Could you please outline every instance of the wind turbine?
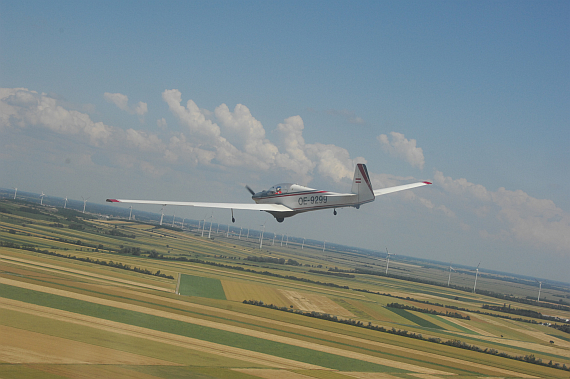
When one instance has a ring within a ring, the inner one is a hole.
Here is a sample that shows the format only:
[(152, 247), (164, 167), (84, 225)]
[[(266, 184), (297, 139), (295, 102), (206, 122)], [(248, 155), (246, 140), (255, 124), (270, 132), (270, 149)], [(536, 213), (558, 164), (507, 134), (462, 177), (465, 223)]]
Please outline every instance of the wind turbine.
[(130, 208), (129, 221), (131, 220), (132, 216), (132, 205), (128, 208)]
[(81, 197), (83, 200), (83, 213), (85, 213), (85, 204), (87, 204), (87, 200), (88, 200), (92, 197), (90, 195), (87, 199), (83, 197), (82, 195)]
[(393, 254), (388, 252), (388, 249), (386, 248), (387, 257), (386, 258), (386, 269), (385, 273), (386, 275), (388, 274), (388, 270), (389, 266), (390, 255), (395, 255)]
[(162, 206), (161, 211), (161, 217), (159, 225), (162, 226), (163, 221), (164, 211), (165, 206), (166, 205)]
[(82, 195), (81, 197), (83, 200), (83, 213), (85, 213), (85, 204), (87, 204), (87, 200), (88, 200), (92, 197), (90, 195), (87, 199), (83, 197)]
[[(64, 209), (66, 209), (67, 202), (68, 200), (67, 195), (65, 198)], [(131, 207), (132, 209), (132, 206)]]
[(172, 225), (170, 226), (174, 227), (175, 221), (175, 211), (173, 214), (173, 218)]
[(209, 239), (211, 238), (211, 234), (213, 219), (213, 212), (212, 215), (210, 217), (210, 224), (208, 238)]
[(326, 241), (323, 241), (323, 250), (322, 250), (324, 253), (326, 246)]
[(305, 238), (303, 238), (302, 247), (303, 250), (304, 248)]
[(474, 286), (473, 293), (477, 292), (476, 291), (476, 287), (478, 275), (478, 270), (480, 265), (480, 261), (476, 269), (476, 274)]
[(15, 190), (14, 197), (14, 201), (16, 199), (17, 189), (19, 188), (15, 187), (14, 190)]
[(261, 226), (263, 227), (262, 232), (260, 238), (260, 250), (262, 247), (263, 238), (265, 227), (265, 223), (262, 225)]
[(535, 282), (536, 280), (539, 284), (539, 290), (538, 295), (537, 302), (540, 302), (540, 298), (542, 283), (544, 282), (540, 281), (539, 281), (535, 279)]
[(46, 196), (43, 192), (42, 190), (42, 194), (40, 196), (41, 202), (40, 200), (40, 205), (43, 205), (43, 198)]
[(447, 284), (449, 288), (450, 284), (451, 272), (452, 270), (455, 271), (457, 271), (453, 268), (452, 268), (451, 263), (450, 261), (449, 272), (448, 284)]

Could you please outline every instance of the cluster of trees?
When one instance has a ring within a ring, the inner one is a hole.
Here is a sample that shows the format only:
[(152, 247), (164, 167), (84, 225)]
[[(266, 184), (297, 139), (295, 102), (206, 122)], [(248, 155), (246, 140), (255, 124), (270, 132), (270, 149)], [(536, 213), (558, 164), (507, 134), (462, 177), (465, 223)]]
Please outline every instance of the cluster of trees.
[(416, 307), (403, 304), (395, 303), (388, 303), (387, 307), (399, 309), (409, 310), (418, 312), (444, 316), (455, 318), (470, 320), (470, 316), (464, 316), (457, 312), (450, 312), (446, 311), (445, 313), (429, 309), (421, 308)]
[(355, 278), (355, 275), (341, 272), (326, 271), (316, 270), (311, 269), (309, 272), (314, 273), (328, 275), (341, 277), (348, 278)]
[(293, 259), (288, 259), (286, 260), (283, 258), (267, 257), (249, 256), (244, 259), (246, 260), (256, 262), (269, 263), (285, 265), (300, 266), (301, 264), (297, 261)]
[(136, 235), (134, 234), (130, 234), (124, 233), (115, 228), (116, 229), (111, 229), (110, 231), (106, 231), (105, 234), (118, 237), (123, 237), (135, 239), (136, 237)]

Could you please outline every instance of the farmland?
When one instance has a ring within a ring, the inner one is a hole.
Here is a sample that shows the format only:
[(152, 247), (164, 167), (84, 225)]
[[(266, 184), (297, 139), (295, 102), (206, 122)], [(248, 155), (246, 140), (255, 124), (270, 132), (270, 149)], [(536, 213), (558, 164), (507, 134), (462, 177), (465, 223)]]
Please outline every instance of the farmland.
[[(413, 262), (390, 262), (394, 272), (424, 278), (423, 283), (382, 275), (382, 261), (365, 255), (289, 245), (265, 243), (261, 250), (258, 241), (219, 233), (208, 239), (199, 232), (85, 215), (74, 211), (5, 200), (1, 200), (0, 209), (0, 378), (86, 378), (113, 377), (160, 378), (185, 377), (208, 378), (440, 378), (449, 377), (558, 378), (570, 376), (563, 368), (570, 366), (570, 334), (542, 324), (542, 319), (483, 309), (483, 304), (524, 309), (570, 319), (570, 311), (563, 308), (545, 308), (537, 304), (525, 304), (427, 283), (446, 276), (445, 268), (429, 267)], [(484, 276), (480, 278), (481, 289), (523, 297), (536, 294), (533, 286)], [(565, 288), (544, 289), (547, 298), (562, 298), (569, 293)], [(254, 261), (247, 257), (281, 258), (294, 264), (274, 263), (271, 259)], [(454, 282), (468, 284), (468, 273), (455, 273)], [(445, 316), (446, 311), (459, 313), (464, 319)], [(387, 307), (392, 302), (409, 308)], [(244, 300), (253, 300), (259, 305), (245, 304)], [(365, 267), (370, 273), (357, 272)], [(330, 273), (351, 273), (345, 276)]]

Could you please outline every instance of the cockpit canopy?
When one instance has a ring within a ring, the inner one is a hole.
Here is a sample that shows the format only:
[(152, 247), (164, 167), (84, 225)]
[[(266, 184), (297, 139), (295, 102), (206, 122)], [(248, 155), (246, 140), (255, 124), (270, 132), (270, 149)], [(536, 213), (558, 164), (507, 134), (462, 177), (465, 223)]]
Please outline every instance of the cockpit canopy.
[(296, 184), (292, 183), (281, 183), (273, 186), (267, 190), (261, 192), (256, 194), (256, 196), (262, 197), (266, 196), (270, 196), (300, 192), (309, 191), (313, 189)]
[(268, 195), (277, 195), (282, 194), (289, 193), (291, 188), (294, 185), (291, 183), (281, 183), (273, 186), (266, 191), (267, 196)]

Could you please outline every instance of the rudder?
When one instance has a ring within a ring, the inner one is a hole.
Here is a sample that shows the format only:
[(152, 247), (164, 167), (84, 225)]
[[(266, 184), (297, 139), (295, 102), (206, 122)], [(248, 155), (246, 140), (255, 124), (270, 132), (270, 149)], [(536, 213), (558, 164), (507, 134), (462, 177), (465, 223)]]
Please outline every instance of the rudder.
[(365, 164), (357, 164), (355, 170), (351, 193), (358, 195), (358, 202), (359, 204), (372, 201), (376, 198), (375, 197), (370, 179), (368, 173), (367, 169)]

